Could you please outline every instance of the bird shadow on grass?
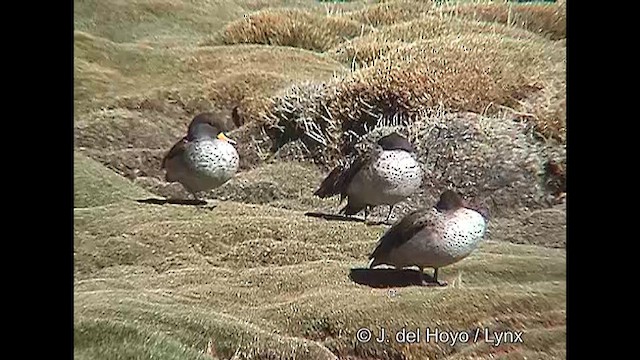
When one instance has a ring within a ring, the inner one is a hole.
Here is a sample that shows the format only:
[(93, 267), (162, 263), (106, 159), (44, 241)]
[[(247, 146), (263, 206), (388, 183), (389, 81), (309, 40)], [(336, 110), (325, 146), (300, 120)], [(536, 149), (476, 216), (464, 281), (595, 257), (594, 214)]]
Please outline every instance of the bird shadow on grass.
[(168, 204), (177, 205), (197, 206), (201, 206), (208, 205), (208, 202), (204, 200), (186, 199), (167, 199), (151, 198), (146, 199), (137, 199), (136, 202), (145, 204), (164, 205)]
[(331, 214), (315, 212), (308, 212), (304, 215), (310, 217), (321, 218), (325, 220), (332, 221), (337, 221), (358, 222), (363, 223), (366, 225), (391, 225), (384, 221), (377, 221), (365, 220), (361, 218), (351, 216), (336, 214)]
[[(357, 284), (364, 285), (375, 288), (403, 287), (414, 286), (424, 286), (419, 271), (408, 269), (380, 269), (358, 268), (352, 268), (350, 271), (349, 278)], [(424, 280), (431, 281), (434, 279), (429, 275), (424, 273)]]

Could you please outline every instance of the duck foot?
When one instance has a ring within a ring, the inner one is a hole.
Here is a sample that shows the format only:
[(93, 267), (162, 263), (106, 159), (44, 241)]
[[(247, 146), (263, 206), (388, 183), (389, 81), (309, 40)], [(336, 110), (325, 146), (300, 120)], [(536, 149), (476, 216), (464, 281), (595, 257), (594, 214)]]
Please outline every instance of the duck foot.
[(427, 286), (431, 287), (438, 286), (443, 287), (448, 285), (447, 281), (442, 280), (438, 280), (438, 268), (434, 269), (434, 274), (433, 278), (427, 280), (424, 273), (422, 268), (419, 268), (421, 281), (422, 286)]
[(391, 226), (395, 223), (384, 220), (367, 220), (363, 222), (365, 223), (365, 225), (373, 226), (378, 225), (384, 225)]
[(216, 208), (217, 206), (217, 202), (210, 200), (206, 199), (208, 200), (201, 200), (201, 203), (197, 205), (198, 208), (208, 210), (212, 210)]
[(431, 281), (423, 279), (421, 284), (422, 286), (431, 287), (437, 287), (435, 286), (444, 287), (448, 285), (448, 284), (446, 281), (442, 280), (437, 280), (435, 281), (431, 280)]

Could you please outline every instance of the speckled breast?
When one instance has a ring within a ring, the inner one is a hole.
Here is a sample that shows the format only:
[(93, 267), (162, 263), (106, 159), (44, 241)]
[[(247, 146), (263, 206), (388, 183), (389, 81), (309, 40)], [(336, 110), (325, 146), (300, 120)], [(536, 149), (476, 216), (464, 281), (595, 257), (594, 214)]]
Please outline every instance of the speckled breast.
[(211, 141), (201, 141), (193, 143), (188, 148), (185, 155), (190, 166), (201, 178), (209, 179), (214, 185), (223, 183), (232, 178), (237, 171), (239, 166), (239, 157), (237, 152), (233, 146), (226, 141), (216, 140)]
[(458, 210), (444, 221), (444, 227), (441, 242), (442, 246), (442, 250), (450, 256), (452, 260), (459, 260), (467, 256), (477, 248), (485, 234), (486, 228), (486, 223), (484, 218), (478, 212), (464, 208)]
[(420, 165), (412, 155), (406, 151), (395, 150), (391, 151), (383, 151), (377, 159), (368, 170), (374, 190), (380, 192), (382, 196), (393, 198), (405, 198), (411, 195), (418, 190), (422, 182), (423, 173)]

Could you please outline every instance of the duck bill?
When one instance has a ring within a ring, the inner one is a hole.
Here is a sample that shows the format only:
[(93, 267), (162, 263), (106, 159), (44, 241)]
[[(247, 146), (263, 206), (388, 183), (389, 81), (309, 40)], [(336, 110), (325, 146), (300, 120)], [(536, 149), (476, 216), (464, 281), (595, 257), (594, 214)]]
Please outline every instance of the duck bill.
[(216, 137), (221, 140), (226, 141), (233, 145), (237, 144), (237, 142), (229, 138), (223, 133), (222, 132)]

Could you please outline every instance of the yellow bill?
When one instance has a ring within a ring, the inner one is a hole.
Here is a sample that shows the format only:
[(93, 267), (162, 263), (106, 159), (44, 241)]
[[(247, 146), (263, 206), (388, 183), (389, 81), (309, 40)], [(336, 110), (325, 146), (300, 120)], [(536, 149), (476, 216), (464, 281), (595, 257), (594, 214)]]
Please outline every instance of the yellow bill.
[(222, 132), (220, 132), (217, 137), (218, 139), (229, 142), (230, 143), (235, 145), (237, 142), (229, 138)]

